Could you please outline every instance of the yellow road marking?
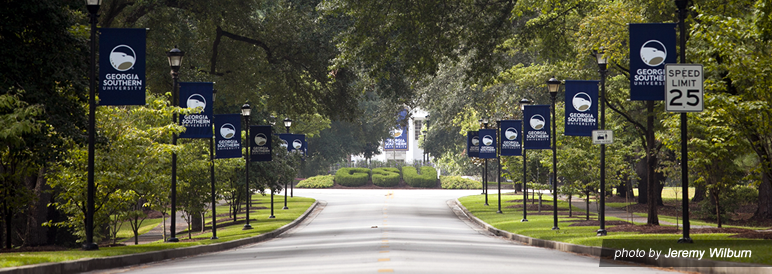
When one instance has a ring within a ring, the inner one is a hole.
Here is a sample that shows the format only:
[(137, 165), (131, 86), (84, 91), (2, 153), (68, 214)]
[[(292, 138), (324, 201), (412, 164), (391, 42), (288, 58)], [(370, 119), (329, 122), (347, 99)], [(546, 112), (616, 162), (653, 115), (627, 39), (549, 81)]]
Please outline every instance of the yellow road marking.
[(379, 258), (378, 261), (381, 262), (390, 261), (390, 258)]
[(380, 273), (384, 273), (388, 272), (390, 273), (395, 271), (392, 269), (379, 269), (378, 272)]
[(380, 246), (380, 248), (389, 248), (389, 246), (387, 245), (383, 245), (385, 246)]
[(389, 251), (387, 250), (385, 251), (381, 251), (378, 253), (389, 253)]

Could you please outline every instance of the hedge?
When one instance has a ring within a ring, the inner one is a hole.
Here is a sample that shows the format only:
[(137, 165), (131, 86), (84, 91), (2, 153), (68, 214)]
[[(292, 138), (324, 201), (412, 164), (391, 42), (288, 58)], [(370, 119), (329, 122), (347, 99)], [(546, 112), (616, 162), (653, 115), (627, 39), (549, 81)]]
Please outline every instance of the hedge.
[(308, 178), (299, 182), (295, 187), (302, 188), (331, 188), (334, 184), (334, 180), (333, 182), (334, 176), (332, 175), (319, 175), (321, 176), (316, 176)]
[(371, 170), (367, 168), (341, 168), (336, 172), (335, 177), (335, 182), (339, 184), (339, 185), (351, 187), (364, 186), (368, 182), (370, 178), (370, 174)]
[(441, 182), (441, 187), (444, 189), (481, 189), (482, 187), (481, 182), (470, 179), (463, 178), (459, 176), (441, 176), (440, 180)]
[(437, 174), (436, 169), (430, 166), (425, 166), (421, 167), (421, 175), (417, 174), (415, 167), (410, 166), (406, 166), (402, 168), (404, 181), (409, 185), (413, 187), (420, 187), (431, 188), (436, 187), (437, 179)]
[(374, 185), (384, 187), (393, 187), (398, 185), (400, 181), (400, 173), (399, 169), (395, 168), (376, 168), (372, 170), (372, 181)]

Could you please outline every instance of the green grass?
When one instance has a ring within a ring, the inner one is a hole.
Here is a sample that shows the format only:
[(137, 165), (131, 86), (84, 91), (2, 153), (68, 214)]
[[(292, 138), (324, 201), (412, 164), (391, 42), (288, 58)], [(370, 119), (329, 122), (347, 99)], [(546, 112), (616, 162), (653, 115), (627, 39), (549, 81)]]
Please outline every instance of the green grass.
[[(39, 252), (16, 252), (0, 253), (0, 268), (52, 262), (60, 262), (88, 258), (92, 258), (132, 254), (146, 252), (224, 242), (260, 235), (274, 230), (295, 220), (313, 204), (314, 199), (300, 197), (288, 198), (288, 210), (282, 210), (284, 203), (283, 197), (275, 196), (274, 205), (274, 211), (275, 219), (267, 219), (270, 214), (270, 196), (255, 195), (253, 205), (257, 207), (261, 206), (269, 208), (250, 213), (250, 223), (254, 229), (250, 230), (241, 230), (243, 225), (239, 224), (217, 229), (218, 240), (210, 240), (212, 235), (210, 230), (206, 233), (192, 236), (202, 241), (192, 242), (164, 243), (160, 241), (148, 244), (116, 247), (101, 247), (96, 251), (85, 251), (78, 249), (73, 249), (65, 251)], [(188, 238), (188, 233), (181, 233), (176, 235), (180, 240)], [(218, 213), (227, 212), (227, 207), (218, 207)], [(239, 214), (239, 219), (243, 220), (245, 214)]]
[[(145, 219), (141, 224), (139, 231), (139, 235), (146, 233), (157, 226), (163, 222), (163, 218), (155, 218), (153, 219)], [(129, 222), (124, 222), (119, 229), (117, 236), (118, 239), (124, 239), (123, 241), (133, 240), (134, 235)]]
[[(666, 252), (668, 248), (691, 249), (704, 249), (712, 246), (707, 240), (731, 240), (732, 246), (719, 246), (735, 249), (745, 249), (752, 250), (753, 254), (752, 258), (722, 258), (722, 260), (763, 264), (772, 264), (772, 246), (769, 241), (737, 238), (729, 238), (730, 234), (690, 234), (691, 238), (696, 242), (692, 245), (676, 245), (677, 240), (681, 237), (681, 234), (641, 234), (633, 232), (609, 232), (607, 237), (596, 237), (597, 226), (569, 226), (572, 222), (565, 222), (567, 216), (559, 215), (558, 230), (552, 230), (553, 224), (553, 215), (528, 215), (529, 222), (522, 222), (522, 208), (505, 208), (513, 204), (505, 201), (512, 200), (511, 196), (502, 199), (502, 208), (503, 214), (496, 213), (498, 202), (495, 195), (489, 195), (489, 206), (484, 206), (484, 195), (473, 195), (457, 199), (475, 216), (496, 228), (518, 234), (536, 238), (589, 246), (601, 246), (604, 239), (616, 239), (647, 240), (651, 239), (664, 240), (660, 243), (647, 243), (652, 246), (635, 246), (639, 248), (663, 248)], [(584, 211), (574, 207), (574, 217), (580, 217), (584, 220)], [(567, 209), (569, 204), (565, 201), (558, 201), (558, 207)], [(544, 203), (552, 205), (551, 196), (544, 195)], [(606, 217), (607, 221), (624, 219)], [(696, 225), (700, 222), (691, 222)]]

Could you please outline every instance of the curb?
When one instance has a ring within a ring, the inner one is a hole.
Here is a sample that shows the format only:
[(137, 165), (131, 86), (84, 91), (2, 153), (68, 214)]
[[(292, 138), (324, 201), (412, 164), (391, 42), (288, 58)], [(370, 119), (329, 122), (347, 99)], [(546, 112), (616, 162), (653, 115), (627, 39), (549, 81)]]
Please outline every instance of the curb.
[(299, 217), (295, 220), (273, 231), (256, 236), (227, 242), (198, 246), (171, 249), (159, 251), (98, 258), (89, 258), (72, 261), (40, 264), (0, 269), (0, 273), (29, 274), (36, 274), (40, 273), (53, 274), (77, 273), (116, 268), (148, 263), (221, 251), (231, 249), (242, 246), (262, 242), (274, 238), (279, 235), (296, 226), (307, 218), (319, 204), (318, 199)]
[[(648, 258), (641, 260), (630, 260), (629, 262), (644, 264), (657, 267), (667, 268), (671, 268), (682, 271), (717, 274), (742, 273), (754, 274), (757, 273), (772, 273), (772, 268), (767, 265), (707, 260), (701, 260), (681, 258), (664, 258), (657, 260)], [(539, 239), (500, 230), (484, 222), (472, 214), (456, 199), (452, 200), (452, 203), (464, 212), (464, 216), (458, 216), (467, 218), (472, 222), (482, 227), (487, 231), (495, 235), (499, 236), (528, 245), (553, 249), (561, 251), (593, 256), (601, 258), (601, 254), (613, 254), (614, 249), (590, 246), (586, 246), (561, 242)], [(669, 267), (673, 265), (679, 265), (679, 267)], [(612, 265), (614, 261), (609, 260)]]

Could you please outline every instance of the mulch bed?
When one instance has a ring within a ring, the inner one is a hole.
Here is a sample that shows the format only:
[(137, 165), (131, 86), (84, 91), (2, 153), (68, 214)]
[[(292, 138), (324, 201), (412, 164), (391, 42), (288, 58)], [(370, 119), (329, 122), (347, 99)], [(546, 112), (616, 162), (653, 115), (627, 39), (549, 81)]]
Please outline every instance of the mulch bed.
[[(573, 223), (568, 226), (600, 226), (600, 221), (598, 220), (568, 220), (575, 223)], [(630, 224), (629, 222), (621, 221), (605, 221), (605, 225), (608, 226), (631, 225)]]
[[(537, 204), (529, 204), (531, 203), (527, 204), (527, 209), (530, 214), (533, 210), (534, 212), (539, 210), (539, 205)], [(541, 211), (550, 211), (550, 213), (553, 209), (553, 206), (545, 203), (541, 205)], [(522, 203), (518, 204), (517, 204), (506, 206), (506, 208), (517, 208), (522, 209), (523, 207)], [(562, 208), (558, 207), (557, 211), (561, 212), (564, 211), (568, 212), (568, 208)]]
[[(682, 233), (682, 230), (675, 227), (665, 226), (641, 225), (634, 225), (629, 224), (625, 225), (620, 225), (608, 228), (607, 229), (608, 232), (637, 232), (647, 234), (678, 234)], [(753, 230), (737, 228), (694, 228), (689, 230), (690, 234), (700, 234), (723, 233), (734, 233), (739, 234), (730, 237), (741, 238), (747, 238), (737, 236), (750, 233), (758, 233)], [(766, 233), (771, 236), (772, 236), (772, 233)]]

